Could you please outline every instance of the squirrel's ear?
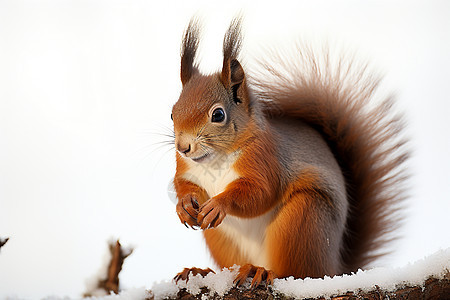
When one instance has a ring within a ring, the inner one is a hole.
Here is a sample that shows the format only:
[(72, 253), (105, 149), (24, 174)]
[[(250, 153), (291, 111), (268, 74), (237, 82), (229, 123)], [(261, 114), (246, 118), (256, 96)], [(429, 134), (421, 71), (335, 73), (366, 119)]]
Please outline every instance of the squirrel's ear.
[(231, 90), (233, 95), (233, 100), (236, 104), (241, 103), (247, 99), (245, 88), (243, 88), (245, 79), (245, 73), (243, 68), (237, 59), (232, 59), (229, 63), (225, 64), (221, 74), (221, 79), (222, 83), (226, 88)]
[(237, 59), (233, 59), (230, 63), (230, 72), (231, 86), (238, 85), (242, 83), (245, 77), (245, 74), (243, 69), (241, 65)]
[(194, 63), (195, 56), (198, 48), (199, 40), (199, 31), (200, 33), (198, 22), (195, 18), (192, 18), (185, 32), (182, 44), (181, 55), (181, 66), (180, 75), (183, 86), (189, 81), (192, 76), (199, 72)]
[(231, 61), (225, 62), (224, 63), (221, 75), (221, 81), (226, 88), (231, 88), (236, 85), (238, 85), (242, 83), (245, 77), (245, 74), (243, 69), (241, 65), (237, 59), (232, 59)]

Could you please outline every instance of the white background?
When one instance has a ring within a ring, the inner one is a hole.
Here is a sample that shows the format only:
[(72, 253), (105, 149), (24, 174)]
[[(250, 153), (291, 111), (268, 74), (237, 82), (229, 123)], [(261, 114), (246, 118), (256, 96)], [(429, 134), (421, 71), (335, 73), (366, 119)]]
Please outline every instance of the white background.
[(281, 46), (299, 38), (317, 42), (329, 40), (354, 50), (385, 75), (385, 89), (397, 93), (398, 109), (405, 112), (414, 155), (408, 167), (415, 176), (411, 179), (410, 200), (402, 240), (395, 244), (396, 252), (378, 264), (403, 265), (450, 245), (449, 223), (450, 203), (450, 141), (449, 137), (450, 101), (450, 1), (342, 1), (301, 1), (295, 4), (281, 1), (269, 3), (168, 1), (164, 4), (147, 1), (0, 1), (0, 237), (11, 237), (0, 253), (0, 297), (15, 295), (32, 299), (52, 295), (77, 297), (84, 291), (84, 280), (97, 272), (106, 249), (106, 241), (112, 237), (120, 238), (124, 245), (135, 245), (136, 251), (126, 260), (121, 277), (123, 287), (150, 287), (154, 281), (169, 279), (184, 266), (212, 267), (200, 232), (187, 229), (179, 223), (174, 206), (168, 199), (167, 187), (174, 171), (174, 152), (168, 147), (158, 148), (165, 137), (154, 133), (170, 133), (170, 111), (181, 89), (179, 78), (179, 52), (182, 33), (192, 14), (203, 16), (205, 28), (202, 52), (202, 69), (210, 72), (221, 67), (221, 46), (223, 34), (232, 16), (241, 11), (245, 16), (245, 52), (248, 62), (264, 42), (282, 41)]

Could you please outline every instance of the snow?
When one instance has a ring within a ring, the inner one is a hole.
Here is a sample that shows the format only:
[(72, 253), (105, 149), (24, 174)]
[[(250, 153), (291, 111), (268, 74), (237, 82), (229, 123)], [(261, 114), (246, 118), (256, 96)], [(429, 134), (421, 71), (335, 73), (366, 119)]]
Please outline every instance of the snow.
[(346, 275), (330, 277), (327, 276), (322, 279), (313, 279), (309, 278), (296, 280), (292, 278), (275, 280), (274, 285), (274, 291), (296, 298), (324, 296), (328, 297), (339, 294), (343, 294), (349, 291), (358, 291), (356, 290), (368, 291), (375, 288), (376, 285), (387, 291), (392, 291), (399, 285), (419, 285), (425, 282), (428, 277), (433, 276), (439, 278), (450, 270), (450, 248), (438, 252), (413, 264), (398, 268), (376, 268), (364, 271), (360, 270), (352, 276)]
[[(312, 279), (313, 278), (295, 279), (292, 277), (285, 279), (275, 279), (273, 287), (274, 292), (284, 294), (287, 296), (297, 298), (314, 298), (320, 296), (330, 297), (334, 295), (344, 294), (348, 291), (367, 291), (373, 289), (377, 286), (386, 291), (391, 291), (400, 285), (419, 285), (425, 282), (426, 279), (432, 276), (438, 278), (443, 277), (450, 269), (450, 248), (445, 250), (441, 250), (434, 254), (412, 264), (397, 268), (376, 268), (364, 271), (360, 270), (356, 274)], [(152, 290), (155, 299), (162, 299), (168, 297), (174, 297), (180, 289), (186, 288), (191, 294), (196, 294), (200, 293), (202, 287), (207, 287), (211, 292), (215, 292), (220, 296), (225, 295), (233, 286), (233, 280), (238, 271), (238, 266), (235, 266), (230, 269), (224, 269), (216, 274), (210, 273), (204, 278), (199, 275), (191, 277), (187, 283), (180, 281), (177, 285), (172, 281), (164, 281), (153, 285)]]
[(163, 299), (167, 297), (175, 296), (179, 290), (184, 288), (193, 295), (200, 293), (202, 287), (208, 288), (212, 293), (216, 293), (220, 296), (224, 296), (233, 286), (233, 281), (239, 270), (239, 266), (236, 265), (229, 269), (225, 268), (216, 274), (212, 273), (208, 273), (204, 278), (199, 274), (194, 276), (190, 276), (188, 282), (182, 281), (180, 280), (177, 284), (173, 281), (164, 281), (153, 285), (152, 290), (155, 299)]

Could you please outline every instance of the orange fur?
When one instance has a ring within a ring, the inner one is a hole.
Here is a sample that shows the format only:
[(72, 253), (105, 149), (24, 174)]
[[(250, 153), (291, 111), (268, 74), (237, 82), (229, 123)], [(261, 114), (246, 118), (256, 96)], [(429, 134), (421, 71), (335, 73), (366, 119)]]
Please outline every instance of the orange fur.
[(321, 277), (325, 274), (331, 276), (339, 273), (341, 267), (335, 250), (339, 248), (339, 237), (338, 228), (334, 228), (335, 234), (328, 236), (326, 228), (331, 225), (328, 218), (333, 216), (323, 216), (327, 214), (332, 214), (332, 203), (321, 186), (320, 180), (314, 170), (306, 170), (297, 180), (291, 184), (283, 197), (284, 206), (267, 230), (267, 238), (266, 242), (270, 252), (271, 262), (270, 261), (271, 270), (280, 277), (293, 276), (297, 278), (314, 277)]
[(246, 263), (245, 257), (241, 253), (234, 243), (217, 229), (209, 229), (204, 231), (204, 237), (207, 244), (209, 250), (213, 258), (222, 268), (225, 267), (229, 268), (236, 264), (237, 265), (242, 265)]
[[(280, 178), (282, 171), (276, 158), (274, 149), (270, 146), (274, 143), (271, 139), (269, 131), (260, 132), (260, 129), (256, 128), (256, 124), (249, 124), (244, 136), (234, 144), (236, 149), (240, 149), (242, 152), (234, 167), (240, 176), (240, 178), (230, 184), (222, 194), (215, 196), (230, 205), (229, 213), (241, 217), (248, 218), (260, 215), (266, 212), (274, 206), (279, 200), (279, 196), (281, 191)], [(242, 199), (245, 201), (236, 201), (236, 199)]]

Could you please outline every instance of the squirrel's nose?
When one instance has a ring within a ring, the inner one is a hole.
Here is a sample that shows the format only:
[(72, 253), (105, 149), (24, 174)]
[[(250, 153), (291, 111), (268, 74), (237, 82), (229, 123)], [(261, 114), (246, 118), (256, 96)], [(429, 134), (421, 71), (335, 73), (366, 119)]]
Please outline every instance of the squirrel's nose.
[(189, 143), (187, 146), (179, 144), (177, 146), (178, 151), (184, 154), (186, 154), (190, 152), (191, 150), (191, 146)]

